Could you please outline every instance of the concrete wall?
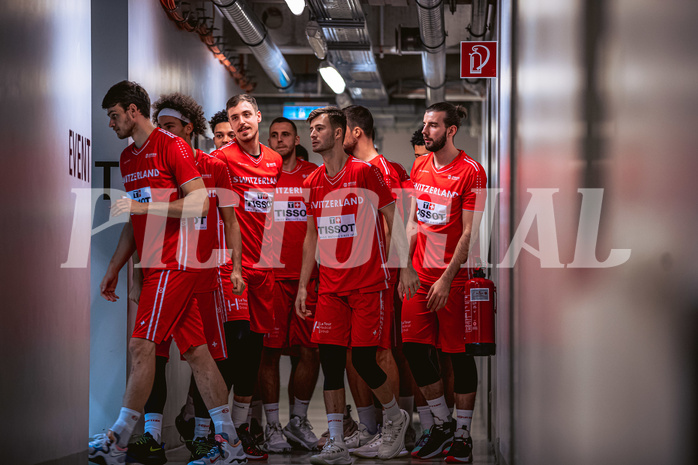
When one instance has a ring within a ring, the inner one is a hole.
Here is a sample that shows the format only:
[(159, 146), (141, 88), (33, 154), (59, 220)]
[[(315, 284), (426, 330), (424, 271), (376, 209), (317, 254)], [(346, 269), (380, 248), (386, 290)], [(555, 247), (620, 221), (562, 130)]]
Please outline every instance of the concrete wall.
[[(0, 241), (2, 245), (2, 322), (0, 326), (0, 350), (4, 357), (0, 387), (5, 425), (0, 440), (4, 463), (37, 463), (72, 464), (86, 461), (86, 445), (89, 357), (89, 251), (82, 248), (82, 258), (69, 267), (60, 266), (68, 261), (71, 238), (82, 244), (89, 244), (89, 216), (75, 213), (77, 198), (89, 200), (91, 147), (86, 142), (91, 138), (90, 107), (90, 4), (88, 0), (31, 1), (19, 2), (2, 0), (0, 22), (0, 82), (2, 158), (0, 162), (3, 175), (2, 192), (4, 203)], [(27, 446), (27, 434), (40, 440), (40, 446)]]

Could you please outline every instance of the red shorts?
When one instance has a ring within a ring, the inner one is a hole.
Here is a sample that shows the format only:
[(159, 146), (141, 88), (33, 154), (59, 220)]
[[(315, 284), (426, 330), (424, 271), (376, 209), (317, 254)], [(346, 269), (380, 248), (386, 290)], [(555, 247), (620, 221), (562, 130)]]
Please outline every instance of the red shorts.
[[(227, 353), (224, 330), (225, 314), (225, 309), (223, 305), (221, 282), (219, 280), (219, 288), (205, 292), (198, 292), (194, 293), (192, 299), (200, 314), (209, 351), (216, 362), (227, 358)], [(156, 355), (169, 358), (169, 354), (172, 337), (158, 344), (156, 351)], [(210, 279), (210, 275), (204, 275), (205, 279)]]
[(225, 266), (219, 267), (219, 272), (221, 283), (221, 297), (225, 311), (226, 321), (237, 321), (242, 320), (249, 321), (250, 319), (247, 296), (247, 288), (243, 291), (242, 295), (235, 295), (233, 292), (233, 286), (230, 280), (231, 266), (230, 270)]
[(242, 275), (247, 287), (247, 298), (249, 306), (250, 324), (250, 331), (258, 333), (268, 333), (274, 329), (274, 304), (273, 300), (274, 284), (274, 276), (272, 270), (262, 270), (243, 268)]
[(174, 270), (151, 270), (144, 278), (132, 337), (147, 339), (157, 344), (174, 335), (181, 354), (193, 347), (206, 344), (203, 325), (196, 303), (192, 297), (199, 273)]
[(412, 342), (432, 345), (447, 353), (461, 353), (465, 351), (465, 295), (463, 286), (452, 287), (445, 307), (433, 313), (427, 309), (427, 295), (430, 285), (423, 285), (411, 299), (403, 301), (402, 310), (401, 333), (403, 342)]
[(330, 344), (348, 347), (366, 347), (379, 346), (383, 338), (383, 332), (386, 310), (386, 298), (387, 290), (365, 293), (356, 293), (348, 295), (326, 294), (319, 294), (311, 342), (322, 344)]
[[(302, 319), (296, 314), (295, 303), (298, 287), (298, 280), (277, 280), (274, 285), (274, 328), (264, 336), (264, 347), (283, 349), (298, 345), (315, 349), (318, 345), (311, 342), (311, 337), (314, 319), (310, 318)], [(307, 293), (306, 306), (314, 311), (317, 301), (317, 280), (310, 280), (307, 287)]]

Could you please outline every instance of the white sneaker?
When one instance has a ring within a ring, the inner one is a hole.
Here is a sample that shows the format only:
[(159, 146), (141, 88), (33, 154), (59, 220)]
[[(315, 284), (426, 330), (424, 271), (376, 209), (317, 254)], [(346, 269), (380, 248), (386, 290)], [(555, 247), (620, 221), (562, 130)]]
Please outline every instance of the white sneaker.
[(215, 439), (218, 444), (209, 451), (208, 455), (200, 459), (188, 463), (188, 465), (228, 465), (233, 464), (238, 465), (247, 463), (246, 454), (239, 438), (235, 444), (230, 444), (226, 433), (222, 433), (215, 436)]
[(404, 448), (404, 439), (407, 428), (410, 422), (408, 413), (401, 409), (401, 418), (395, 421), (391, 421), (386, 418), (381, 432), (382, 438), (382, 443), (379, 448), (377, 458), (386, 459), (397, 457)]
[(334, 438), (329, 437), (320, 453), (310, 457), (310, 463), (316, 465), (352, 465), (352, 460), (347, 449), (345, 444), (335, 442)]
[(311, 451), (317, 448), (318, 438), (312, 431), (313, 427), (308, 421), (307, 416), (302, 417), (293, 414), (289, 422), (283, 429), (284, 434), (289, 440), (293, 441), (307, 450)]
[(351, 454), (364, 458), (374, 458), (378, 456), (378, 452), (379, 448), (382, 443), (382, 436), (380, 432), (379, 432), (371, 438), (367, 443), (360, 447), (355, 449)]
[(380, 435), (378, 433), (374, 434), (369, 433), (366, 426), (362, 423), (360, 423), (357, 431), (348, 437), (345, 437), (345, 443), (347, 447), (349, 452), (352, 453), (357, 449), (367, 444), (372, 441), (375, 437)]
[(267, 452), (276, 453), (282, 453), (291, 451), (291, 445), (286, 440), (280, 423), (276, 422), (272, 423), (267, 423), (265, 430), (265, 441), (262, 448)]
[(92, 441), (89, 442), (88, 447), (88, 460), (93, 462), (102, 463), (105, 465), (120, 465), (126, 463), (126, 454), (127, 448), (121, 448), (111, 441), (106, 434), (97, 434)]

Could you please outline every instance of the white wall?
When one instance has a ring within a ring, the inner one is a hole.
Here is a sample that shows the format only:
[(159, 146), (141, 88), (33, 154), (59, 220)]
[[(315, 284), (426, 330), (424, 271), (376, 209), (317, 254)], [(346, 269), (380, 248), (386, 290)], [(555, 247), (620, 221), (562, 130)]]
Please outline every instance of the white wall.
[[(0, 441), (3, 463), (35, 463), (70, 464), (86, 462), (88, 377), (89, 365), (89, 261), (82, 260), (71, 268), (60, 267), (68, 259), (71, 237), (84, 244), (89, 242), (89, 216), (75, 215), (76, 196), (71, 189), (85, 189), (89, 200), (90, 178), (71, 176), (69, 170), (69, 130), (91, 140), (90, 109), (90, 5), (89, 0), (35, 1), (21, 2), (2, 0), (0, 20), (0, 101), (2, 153), (0, 165), (3, 174), (2, 191), (3, 204), (0, 237), (2, 252), (0, 351), (3, 355), (3, 373), (0, 377), (4, 426)], [(40, 446), (27, 446), (27, 434), (40, 440)]]

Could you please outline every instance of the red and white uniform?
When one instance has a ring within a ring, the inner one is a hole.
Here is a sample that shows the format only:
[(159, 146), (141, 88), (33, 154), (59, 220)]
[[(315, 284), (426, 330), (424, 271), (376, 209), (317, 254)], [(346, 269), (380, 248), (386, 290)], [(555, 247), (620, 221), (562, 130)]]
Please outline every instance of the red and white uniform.
[[(243, 237), (242, 246), (242, 255), (243, 277), (247, 285), (247, 298), (249, 306), (250, 327), (253, 332), (266, 333), (273, 329), (273, 301), (269, 298), (273, 291), (274, 276), (273, 272), (271, 228), (274, 190), (282, 170), (282, 157), (272, 150), (260, 143), (260, 156), (254, 157), (243, 150), (235, 140), (218, 150), (212, 154), (227, 163), (231, 175), (234, 192), (238, 195), (239, 207), (236, 211)], [(230, 266), (221, 268), (229, 274)], [(233, 319), (247, 319), (242, 316)]]
[[(138, 308), (133, 336), (150, 340), (157, 344), (174, 333), (181, 352), (186, 352), (190, 347), (206, 344), (200, 315), (190, 303), (198, 278), (198, 272), (192, 270), (190, 264), (196, 262), (196, 250), (187, 240), (191, 228), (186, 218), (169, 218), (153, 215), (131, 215), (134, 237), (144, 273), (144, 281)], [(189, 146), (180, 138), (157, 127), (139, 149), (133, 143), (121, 153), (120, 167), (125, 189), (131, 199), (140, 202), (172, 202), (182, 197), (181, 186), (199, 177)]]
[[(274, 274), (275, 279), (274, 290), (274, 329), (264, 336), (264, 346), (274, 348), (285, 348), (295, 345), (310, 347), (316, 346), (310, 340), (314, 320), (310, 317), (303, 320), (296, 314), (294, 309), (302, 260), (302, 251), (307, 225), (307, 217), (303, 186), (303, 182), (318, 166), (298, 158), (296, 166), (289, 172), (283, 170), (276, 186), (273, 205), (274, 219), (272, 234), (275, 261)], [(318, 268), (315, 268), (307, 287), (309, 299), (306, 305), (315, 305)]]
[[(440, 278), (452, 257), (463, 231), (462, 215), (464, 211), (482, 212), (485, 204), (487, 178), (482, 166), (462, 151), (449, 165), (437, 170), (433, 162), (433, 153), (417, 158), (413, 166), (411, 176), (414, 186), (413, 194), (417, 204), (416, 217), (418, 226), (417, 241), (412, 263), (422, 284), (416, 296), (402, 304), (402, 339), (406, 342), (416, 342), (436, 345), (438, 331), (438, 340), (444, 352), (460, 353), (464, 350), (465, 313), (463, 287), (470, 275), (470, 268), (463, 266), (452, 282), (447, 306), (435, 313), (426, 310), (426, 295), (430, 287)], [(473, 255), (478, 250), (473, 246)]]
[(382, 174), (376, 167), (350, 156), (341, 170), (333, 177), (328, 176), (324, 165), (313, 172), (307, 179), (304, 185), (309, 191), (307, 213), (312, 219), (317, 232), (320, 263), (320, 275), (319, 294), (312, 341), (317, 343), (358, 346), (377, 346), (381, 340), (385, 313), (385, 291), (388, 287), (389, 274), (386, 266), (386, 247), (383, 223), (378, 211), (394, 201)]

